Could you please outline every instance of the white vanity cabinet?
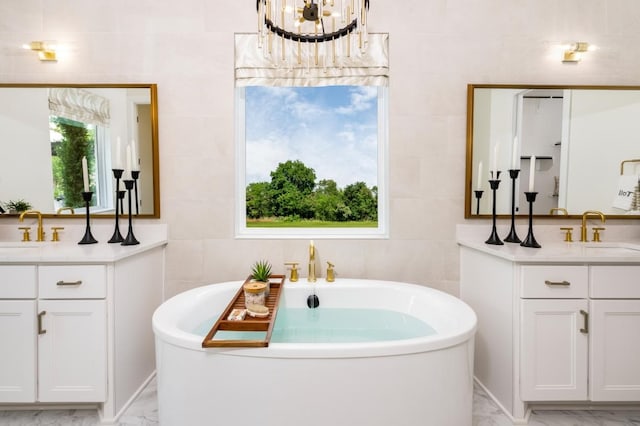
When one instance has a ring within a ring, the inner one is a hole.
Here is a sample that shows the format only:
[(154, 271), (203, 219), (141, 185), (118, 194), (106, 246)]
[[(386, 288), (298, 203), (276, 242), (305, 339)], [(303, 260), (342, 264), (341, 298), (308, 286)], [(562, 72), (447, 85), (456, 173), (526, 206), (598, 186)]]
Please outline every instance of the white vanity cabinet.
[[(117, 424), (118, 418), (153, 377), (155, 370), (155, 349), (151, 321), (153, 313), (162, 302), (164, 282), (164, 256), (166, 244), (166, 227), (161, 226), (140, 227), (140, 245), (125, 246), (102, 243), (88, 246), (74, 244), (46, 244), (37, 248), (6, 250), (0, 255), (0, 409), (36, 409), (56, 407), (75, 407), (96, 408), (102, 424)], [(104, 242), (108, 237), (99, 235), (100, 226), (93, 235)], [(105, 227), (103, 234), (111, 235), (112, 227)]]
[(474, 375), (479, 382), (516, 423), (526, 423), (528, 410), (538, 407), (603, 407), (625, 405), (640, 406), (640, 285), (640, 254), (624, 261), (614, 257), (611, 261), (591, 257), (582, 259), (577, 255), (563, 257), (554, 252), (548, 256), (541, 250), (506, 247), (486, 248), (476, 244), (460, 244), (461, 271), (460, 296), (477, 312), (479, 325), (476, 340)]
[(16, 265), (0, 265), (0, 275), (3, 281), (0, 291), (0, 333), (3, 349), (0, 355), (0, 402), (104, 402), (106, 398), (106, 265), (70, 265), (60, 266)]

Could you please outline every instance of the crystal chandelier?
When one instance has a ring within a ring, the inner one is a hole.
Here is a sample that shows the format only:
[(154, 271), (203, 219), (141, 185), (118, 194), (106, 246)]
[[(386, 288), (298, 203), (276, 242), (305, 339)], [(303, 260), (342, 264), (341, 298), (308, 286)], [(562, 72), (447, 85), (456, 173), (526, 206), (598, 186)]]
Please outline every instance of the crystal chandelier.
[(271, 58), (276, 66), (297, 67), (341, 67), (348, 61), (367, 50), (367, 12), (369, 8), (369, 0), (257, 0), (258, 26), (258, 47), (262, 49), (265, 56)]

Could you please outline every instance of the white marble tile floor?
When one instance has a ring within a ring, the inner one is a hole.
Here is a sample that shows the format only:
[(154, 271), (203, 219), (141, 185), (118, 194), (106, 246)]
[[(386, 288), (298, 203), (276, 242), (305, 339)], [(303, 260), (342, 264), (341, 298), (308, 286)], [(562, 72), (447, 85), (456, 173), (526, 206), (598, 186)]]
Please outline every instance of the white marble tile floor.
[[(615, 412), (603, 411), (534, 411), (530, 419), (529, 426), (640, 426), (640, 410)], [(97, 413), (93, 410), (58, 410), (38, 411), (0, 411), (0, 426), (90, 426), (99, 425)], [(119, 426), (158, 426), (158, 418), (156, 394), (156, 383), (154, 378), (120, 419)], [(482, 389), (476, 386), (474, 390), (473, 415), (473, 426), (512, 426), (511, 421), (500, 410), (486, 394)]]

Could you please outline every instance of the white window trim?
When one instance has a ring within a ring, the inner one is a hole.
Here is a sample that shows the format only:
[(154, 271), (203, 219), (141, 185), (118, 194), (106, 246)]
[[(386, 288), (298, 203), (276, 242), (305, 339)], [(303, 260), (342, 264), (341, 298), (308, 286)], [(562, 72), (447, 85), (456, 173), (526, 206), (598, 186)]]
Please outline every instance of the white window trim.
[(389, 214), (388, 169), (388, 87), (379, 86), (380, 94), (378, 98), (378, 150), (377, 154), (378, 168), (378, 227), (374, 228), (247, 228), (246, 223), (246, 151), (245, 128), (245, 89), (238, 86), (235, 90), (235, 124), (236, 146), (236, 176), (235, 231), (236, 239), (385, 239), (389, 239)]

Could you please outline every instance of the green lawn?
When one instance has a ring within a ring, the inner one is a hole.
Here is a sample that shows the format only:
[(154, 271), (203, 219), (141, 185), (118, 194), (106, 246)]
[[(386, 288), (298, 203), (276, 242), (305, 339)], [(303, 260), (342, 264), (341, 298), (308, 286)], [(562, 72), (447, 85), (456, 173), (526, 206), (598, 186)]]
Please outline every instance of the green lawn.
[(247, 228), (376, 228), (378, 225), (377, 221), (358, 221), (336, 222), (311, 220), (289, 221), (267, 220), (247, 220), (246, 224)]

